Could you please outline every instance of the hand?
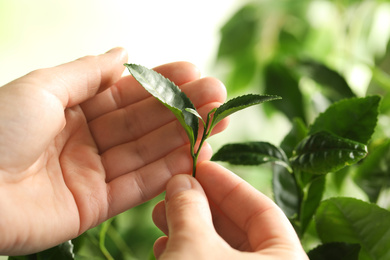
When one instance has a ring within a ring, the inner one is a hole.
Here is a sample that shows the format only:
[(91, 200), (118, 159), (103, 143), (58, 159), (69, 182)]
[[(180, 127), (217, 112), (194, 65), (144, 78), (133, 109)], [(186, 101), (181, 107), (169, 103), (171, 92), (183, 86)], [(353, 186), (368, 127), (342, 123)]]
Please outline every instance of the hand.
[[(0, 88), (0, 254), (10, 255), (31, 253), (45, 249), (75, 237), (111, 217), (150, 199), (162, 192), (172, 175), (191, 172), (192, 168), (187, 136), (173, 114), (142, 88), (131, 76), (121, 77), (128, 56), (123, 49), (116, 48), (103, 55), (86, 57), (60, 66), (35, 71)], [(155, 69), (179, 85), (203, 114), (224, 101), (226, 93), (222, 83), (211, 78), (199, 79), (199, 72), (192, 64), (179, 62), (161, 66)], [(210, 149), (205, 147), (200, 161), (210, 158)], [(223, 122), (215, 132), (221, 131), (227, 125)]]
[(197, 180), (187, 175), (176, 175), (168, 183), (166, 190), (166, 201), (158, 203), (153, 212), (154, 223), (169, 237), (161, 237), (155, 242), (154, 249), (155, 255), (159, 260), (166, 259), (272, 259), (308, 259), (292, 226), (281, 210), (267, 197), (238, 177), (222, 167), (212, 162), (202, 162), (197, 169)]

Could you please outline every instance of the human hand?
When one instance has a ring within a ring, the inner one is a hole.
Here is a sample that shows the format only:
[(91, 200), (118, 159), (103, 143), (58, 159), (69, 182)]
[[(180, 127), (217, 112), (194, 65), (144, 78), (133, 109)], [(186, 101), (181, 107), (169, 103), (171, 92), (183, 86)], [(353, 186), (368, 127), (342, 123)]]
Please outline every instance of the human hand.
[(166, 259), (266, 259), (271, 260), (282, 259), (308, 259), (292, 226), (287, 218), (274, 202), (237, 176), (217, 164), (210, 162), (202, 162), (197, 169), (197, 179), (184, 175), (174, 176), (168, 183), (166, 189), (166, 200), (157, 204), (153, 212), (154, 223), (169, 237), (161, 237), (155, 242), (154, 249), (155, 255), (159, 260)]
[[(123, 49), (116, 48), (103, 55), (85, 57), (75, 61), (52, 68), (37, 70), (0, 88), (0, 254), (10, 255), (31, 253), (48, 248), (75, 237), (113, 216), (148, 200), (162, 192), (171, 175), (191, 172), (192, 168), (187, 136), (171, 112), (145, 91), (131, 76), (121, 77), (128, 56)], [(199, 71), (189, 63), (179, 62), (156, 67), (158, 71), (181, 87), (203, 114), (224, 101), (226, 93), (224, 87), (219, 81), (209, 78), (200, 79)], [(205, 147), (201, 160), (210, 158), (210, 150)], [(226, 126), (223, 122), (215, 132), (220, 131)]]

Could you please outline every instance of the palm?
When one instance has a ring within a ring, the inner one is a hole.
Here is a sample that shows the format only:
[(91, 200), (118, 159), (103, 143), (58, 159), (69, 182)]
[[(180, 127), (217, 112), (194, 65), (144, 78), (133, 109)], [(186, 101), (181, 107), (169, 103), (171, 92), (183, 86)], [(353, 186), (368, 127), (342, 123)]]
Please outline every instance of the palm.
[[(0, 249), (13, 248), (8, 252), (31, 252), (46, 248), (75, 237), (90, 228), (115, 215), (155, 196), (161, 192), (172, 175), (191, 172), (188, 142), (184, 132), (176, 121), (173, 115), (129, 77), (122, 78), (114, 86), (112, 81), (122, 73), (121, 69), (113, 75), (112, 70), (105, 73), (114, 79), (101, 79), (99, 84), (105, 84), (107, 89), (85, 101), (78, 102), (79, 93), (65, 102), (54, 95), (47, 95), (39, 88), (31, 93), (31, 80), (20, 80), (14, 83), (12, 88), (4, 88), (5, 92), (19, 88), (30, 92), (22, 97), (13, 98), (14, 104), (26, 104), (27, 109), (19, 105), (12, 107), (19, 111), (11, 110), (12, 128), (5, 131), (6, 138), (0, 142), (0, 176), (4, 185), (0, 186), (0, 196), (8, 200), (0, 200), (0, 211), (6, 213), (0, 222), (0, 230), (10, 234), (1, 244)], [(187, 63), (177, 63), (158, 67), (159, 71), (182, 87), (198, 107), (205, 112), (222, 102), (225, 96), (216, 80), (207, 79), (189, 82), (198, 78), (198, 73)], [(59, 105), (64, 104), (68, 107), (64, 111)], [(45, 78), (48, 85), (54, 80)], [(123, 60), (119, 60), (117, 64), (124, 64)], [(205, 159), (210, 155), (205, 151)], [(25, 117), (18, 117), (23, 112)], [(88, 81), (89, 88), (93, 85)], [(225, 126), (221, 125), (219, 131)]]

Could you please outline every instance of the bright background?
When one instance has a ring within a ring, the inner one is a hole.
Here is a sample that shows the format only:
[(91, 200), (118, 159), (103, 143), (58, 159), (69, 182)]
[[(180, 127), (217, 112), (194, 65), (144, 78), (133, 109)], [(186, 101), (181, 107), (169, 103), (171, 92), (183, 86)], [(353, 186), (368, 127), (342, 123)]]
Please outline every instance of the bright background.
[[(387, 0), (345, 0), (255, 0), (256, 6), (248, 11), (255, 10), (252, 18), (246, 12), (241, 16), (229, 19), (248, 0), (115, 0), (111, 1), (95, 0), (68, 0), (64, 1), (42, 0), (0, 0), (0, 86), (35, 69), (53, 66), (87, 55), (97, 55), (117, 46), (125, 47), (129, 54), (129, 62), (141, 64), (150, 68), (164, 63), (181, 60), (189, 61), (198, 66), (204, 76), (217, 76), (227, 85), (230, 98), (235, 95), (234, 88), (240, 88), (240, 94), (254, 91), (264, 93), (264, 79), (267, 74), (262, 70), (273, 63), (285, 66), (288, 72), (293, 71), (288, 63), (280, 63), (280, 54), (295, 58), (307, 55), (339, 73), (345, 79), (357, 96), (364, 96), (368, 93), (384, 93), (387, 101), (382, 103), (390, 104), (390, 6)], [(153, 242), (161, 233), (155, 228), (150, 217), (152, 208), (162, 195), (151, 201), (123, 213), (107, 224), (105, 244), (115, 259), (144, 259), (150, 255)], [(291, 127), (289, 118), (271, 109), (260, 110), (254, 107), (231, 116), (231, 123), (226, 131), (209, 140), (215, 152), (221, 144), (246, 140), (258, 140), (278, 144)], [(229, 166), (236, 173), (242, 176), (263, 193), (272, 197), (271, 168)], [(317, 115), (328, 103), (320, 104), (324, 99), (311, 100), (321, 87), (310, 77), (302, 76), (299, 81), (300, 92), (304, 94), (306, 102), (293, 102), (293, 106), (303, 103), (311, 116)], [(85, 233), (74, 241), (81, 255), (103, 257), (98, 238), (105, 223)], [(351, 178), (346, 178), (345, 184), (337, 195), (367, 196), (352, 183)], [(379, 128), (386, 139), (390, 136), (389, 105), (379, 118)], [(220, 28), (228, 22), (229, 26), (225, 27), (221, 45), (230, 50), (220, 57), (216, 66), (218, 44), (221, 39)], [(317, 244), (314, 230), (303, 243), (306, 249), (313, 248)], [(247, 52), (254, 55), (235, 55), (235, 50)], [(289, 73), (281, 73), (280, 79), (288, 79)], [(279, 86), (272, 81), (270, 92)], [(294, 101), (294, 97), (287, 94), (283, 98)], [(253, 33), (249, 25), (255, 25)], [(252, 76), (249, 68), (255, 68)], [(245, 84), (248, 74), (250, 81)], [(249, 36), (249, 40), (239, 36)], [(388, 160), (382, 164), (388, 165)]]
[[(220, 39), (220, 29), (239, 8), (249, 1), (243, 0), (126, 0), (115, 0), (111, 1), (97, 0), (69, 0), (63, 1), (41, 0), (18, 0), (12, 1), (0, 0), (0, 86), (26, 74), (34, 69), (49, 67), (70, 61), (86, 55), (97, 55), (117, 46), (124, 47), (128, 52), (129, 62), (139, 64), (151, 68), (166, 63), (177, 61), (188, 61), (196, 65), (200, 70), (203, 76), (210, 76), (219, 77), (220, 73), (216, 71), (215, 63)], [(260, 130), (256, 127), (240, 127), (246, 124), (248, 114), (252, 116), (251, 125), (259, 125), (264, 117), (257, 108), (251, 108), (237, 115), (233, 115), (228, 129), (209, 140), (215, 151), (228, 140), (234, 142), (249, 136), (258, 135)], [(265, 140), (270, 140), (278, 143), (284, 134), (275, 135), (274, 128), (262, 128), (261, 133)], [(285, 125), (283, 121), (278, 121), (276, 117), (273, 123)], [(130, 74), (125, 70), (124, 75)]]
[[(143, 65), (151, 68), (165, 63), (182, 60), (189, 61), (198, 66), (204, 76), (215, 76), (212, 69), (219, 41), (219, 29), (226, 21), (245, 1), (239, 0), (198, 0), (194, 1), (180, 0), (114, 0), (110, 1), (96, 0), (68, 0), (64, 1), (42, 0), (0, 0), (0, 86), (1, 86), (36, 69), (53, 66), (73, 60), (86, 55), (95, 55), (105, 52), (114, 47), (121, 46), (128, 50), (129, 62)], [(154, 203), (139, 207), (117, 219), (121, 226), (130, 229), (132, 233), (131, 238), (126, 240), (136, 253), (142, 254), (149, 252), (156, 237), (160, 235), (152, 226), (150, 213)], [(7, 256), (0, 256), (0, 260), (7, 259)], [(125, 246), (121, 251), (131, 250)], [(93, 240), (92, 235), (87, 235), (88, 239)], [(98, 228), (90, 233), (98, 232)]]
[(199, 0), (195, 1), (179, 0), (115, 0), (111, 1), (95, 0), (71, 0), (63, 1), (41, 0), (18, 0), (12, 1), (0, 0), (0, 86), (35, 69), (53, 66), (87, 55), (99, 54), (117, 46), (121, 46), (127, 49), (129, 54), (129, 62), (141, 64), (148, 67), (153, 67), (164, 63), (181, 60), (190, 61), (199, 67), (204, 75), (210, 75), (210, 64), (213, 60), (219, 39), (218, 31), (220, 27), (237, 6), (246, 2), (237, 0)]

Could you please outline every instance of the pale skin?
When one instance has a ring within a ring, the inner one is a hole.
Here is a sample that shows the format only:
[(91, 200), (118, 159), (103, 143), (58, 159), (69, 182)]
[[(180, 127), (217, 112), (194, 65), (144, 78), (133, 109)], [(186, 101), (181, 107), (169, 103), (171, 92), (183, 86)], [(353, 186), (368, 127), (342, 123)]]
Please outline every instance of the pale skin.
[[(172, 113), (150, 95), (130, 76), (121, 77), (128, 54), (121, 48), (116, 48), (100, 56), (88, 56), (56, 67), (34, 71), (0, 88), (0, 255), (22, 255), (40, 251), (76, 237), (89, 229), (122, 212), (151, 199), (167, 188), (167, 202), (158, 203), (153, 214), (155, 224), (169, 236), (158, 239), (154, 247), (156, 256), (162, 259), (307, 259), (292, 227), (281, 211), (272, 201), (235, 175), (218, 165), (208, 162), (212, 153), (209, 145), (204, 145), (198, 161), (197, 180), (189, 176), (192, 170), (189, 142), (185, 132)], [(203, 117), (213, 108), (219, 106), (226, 98), (226, 90), (221, 82), (213, 78), (200, 78), (200, 73), (191, 63), (177, 62), (160, 66), (155, 69), (178, 85), (193, 102)], [(226, 128), (228, 121), (224, 119), (213, 131), (214, 135)]]
[[(41, 251), (78, 236), (87, 230), (118, 214), (154, 197), (163, 191), (167, 182), (173, 175), (191, 172), (192, 168), (188, 139), (185, 132), (170, 111), (149, 94), (130, 76), (121, 77), (128, 54), (121, 48), (117, 48), (98, 56), (89, 56), (56, 67), (34, 71), (0, 88), (0, 255), (20, 255)], [(212, 78), (200, 78), (200, 73), (191, 63), (177, 62), (160, 66), (155, 69), (176, 83), (190, 98), (203, 116), (210, 110), (225, 101), (226, 92), (222, 82)], [(210, 159), (211, 149), (207, 146), (203, 149), (200, 161)], [(226, 127), (226, 121), (217, 127), (213, 133), (221, 131)]]
[(285, 259), (304, 260), (308, 259), (292, 226), (282, 211), (276, 206), (274, 202), (240, 178), (221, 166), (208, 161), (204, 161), (198, 165), (196, 179), (186, 175), (176, 175), (168, 183), (166, 190), (166, 199), (155, 206), (153, 214), (154, 223), (168, 236), (159, 238), (155, 243), (154, 248), (155, 255), (159, 260), (186, 259), (222, 259), (233, 260), (237, 259), (280, 260)]

